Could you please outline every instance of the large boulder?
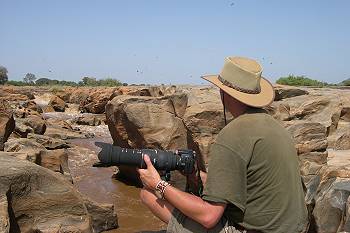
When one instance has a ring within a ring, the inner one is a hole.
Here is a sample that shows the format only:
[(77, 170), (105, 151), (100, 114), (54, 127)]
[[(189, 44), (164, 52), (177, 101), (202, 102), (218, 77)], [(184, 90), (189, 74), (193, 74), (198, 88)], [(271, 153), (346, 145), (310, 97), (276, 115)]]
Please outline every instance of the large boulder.
[(41, 118), (40, 116), (31, 115), (26, 118), (16, 118), (16, 124), (15, 133), (24, 138), (27, 137), (28, 133), (33, 133), (42, 135), (45, 133), (46, 129), (46, 121)]
[(105, 106), (109, 100), (110, 100), (115, 96), (116, 88), (111, 89), (107, 89), (103, 88), (105, 89), (98, 89), (91, 93), (90, 94), (84, 101), (80, 102), (80, 110), (83, 112), (94, 113), (98, 114), (106, 112), (105, 111)]
[[(5, 155), (0, 155), (0, 200), (1, 204), (0, 211), (0, 229), (5, 232), (16, 232), (99, 232), (117, 227), (117, 218), (112, 206), (102, 206), (89, 200), (84, 197), (68, 182), (61, 176), (47, 169), (41, 167), (29, 162), (20, 160), (14, 157)], [(103, 220), (103, 224), (101, 218), (101, 212), (106, 216)]]
[(52, 107), (55, 111), (60, 112), (64, 112), (65, 110), (66, 105), (64, 101), (60, 98), (57, 96), (53, 96), (50, 100), (50, 101), (48, 105)]
[(172, 149), (187, 148), (187, 132), (181, 118), (187, 105), (187, 95), (178, 95), (163, 97), (126, 96), (117, 96), (106, 104), (106, 120), (115, 145), (130, 148), (149, 148)]
[(329, 168), (322, 174), (315, 198), (315, 206), (313, 211), (313, 215), (315, 222), (316, 228), (318, 233), (327, 232), (350, 232), (349, 212), (349, 206), (350, 182), (349, 178), (350, 176), (350, 170), (347, 168), (338, 168)]
[(0, 100), (0, 151), (4, 150), (4, 144), (7, 140), (15, 128), (15, 121), (13, 117), (13, 114), (7, 102), (3, 100)]
[(219, 92), (217, 89), (204, 87), (202, 88), (194, 88), (188, 91), (188, 103), (183, 119), (185, 124), (188, 131), (188, 137), (189, 147), (196, 150), (197, 153), (202, 162), (206, 163), (209, 152), (210, 146), (214, 141), (217, 135), (221, 129), (225, 126), (224, 120), (223, 109), (220, 98)]
[(297, 121), (287, 126), (287, 130), (291, 133), (295, 140), (296, 144), (296, 148), (299, 154), (307, 153), (314, 151), (325, 151), (328, 145), (326, 134), (326, 127), (320, 123), (304, 121)]

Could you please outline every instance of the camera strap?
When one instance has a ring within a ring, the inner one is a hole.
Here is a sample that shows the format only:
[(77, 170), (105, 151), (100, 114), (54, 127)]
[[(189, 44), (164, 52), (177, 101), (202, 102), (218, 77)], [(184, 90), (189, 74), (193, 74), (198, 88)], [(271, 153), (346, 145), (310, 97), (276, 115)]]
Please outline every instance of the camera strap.
[(226, 112), (226, 110), (224, 98), (225, 94), (223, 94), (222, 97), (223, 109), (224, 115), (224, 119), (225, 127), (227, 125)]

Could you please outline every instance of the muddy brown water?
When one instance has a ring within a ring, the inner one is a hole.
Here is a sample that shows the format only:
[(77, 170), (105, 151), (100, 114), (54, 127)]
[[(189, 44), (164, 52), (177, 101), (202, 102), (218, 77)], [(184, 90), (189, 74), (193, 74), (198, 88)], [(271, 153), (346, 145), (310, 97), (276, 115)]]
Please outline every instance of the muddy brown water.
[[(96, 201), (102, 203), (114, 204), (118, 217), (119, 228), (107, 232), (121, 233), (138, 232), (157, 232), (166, 228), (166, 225), (154, 216), (140, 201), (139, 196), (140, 188), (132, 185), (129, 185), (114, 178), (116, 171), (115, 167), (104, 168), (91, 166), (94, 160), (92, 160), (84, 165), (75, 166), (73, 160), (78, 158), (70, 157), (70, 166), (72, 175), (74, 180), (74, 184), (78, 189), (80, 191)], [(94, 144), (95, 141), (102, 141), (111, 143), (113, 139), (106, 137), (102, 138), (76, 139), (68, 140), (73, 144), (90, 150), (96, 153), (97, 149)]]
[[(74, 182), (74, 186), (82, 193), (86, 195), (96, 202), (114, 204), (118, 219), (119, 228), (107, 231), (108, 233), (161, 232), (166, 229), (166, 225), (152, 214), (141, 202), (139, 198), (140, 188), (130, 185), (113, 178), (118, 168), (114, 167), (103, 168), (99, 167), (92, 167), (93, 163), (97, 162), (97, 154), (98, 148), (93, 144), (98, 141), (113, 143), (107, 125), (93, 126), (86, 126), (72, 125), (75, 129), (85, 133), (92, 133), (96, 136), (93, 138), (72, 139), (66, 140), (79, 148), (72, 148), (73, 152), (75, 149), (77, 153), (71, 153), (69, 157), (69, 167)], [(80, 114), (73, 111), (68, 113), (49, 113), (43, 114), (46, 119), (51, 118), (66, 120), (68, 121), (82, 114)]]

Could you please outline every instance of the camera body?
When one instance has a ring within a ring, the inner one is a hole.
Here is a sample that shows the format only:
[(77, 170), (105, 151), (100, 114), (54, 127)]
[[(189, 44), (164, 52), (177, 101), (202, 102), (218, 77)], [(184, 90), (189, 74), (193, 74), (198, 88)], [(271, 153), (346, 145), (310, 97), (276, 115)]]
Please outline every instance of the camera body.
[(154, 149), (133, 149), (123, 148), (106, 143), (100, 142), (95, 142), (95, 145), (101, 148), (100, 152), (98, 153), (98, 157), (101, 162), (93, 166), (116, 166), (123, 165), (132, 166), (144, 169), (147, 167), (144, 161), (144, 155), (148, 155), (152, 163), (157, 170), (164, 171), (169, 175), (170, 171), (177, 170), (181, 171), (185, 174), (192, 174), (195, 170), (195, 166), (196, 156), (195, 151), (191, 150), (176, 150), (175, 152), (171, 151), (165, 151)]

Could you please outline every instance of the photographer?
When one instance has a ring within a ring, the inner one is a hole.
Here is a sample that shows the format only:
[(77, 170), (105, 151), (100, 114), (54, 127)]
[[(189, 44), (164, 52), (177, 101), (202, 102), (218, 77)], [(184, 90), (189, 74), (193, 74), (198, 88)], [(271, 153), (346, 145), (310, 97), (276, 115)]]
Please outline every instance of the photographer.
[[(307, 211), (304, 201), (304, 196), (297, 158), (292, 138), (284, 128), (261, 108), (270, 104), (274, 98), (274, 91), (272, 85), (261, 76), (262, 68), (256, 61), (247, 58), (237, 57), (228, 57), (220, 74), (202, 77), (220, 88), (220, 92), (224, 108), (230, 112), (234, 119), (221, 130), (215, 142), (211, 147), (208, 166), (208, 174), (201, 173), (204, 191), (201, 197), (180, 191), (161, 179), (157, 171), (153, 166), (148, 156), (143, 157), (148, 169), (137, 169), (145, 188), (141, 190), (140, 197), (144, 204), (159, 218), (168, 224), (167, 232), (256, 232), (287, 233), (306, 232), (308, 226)], [(197, 179), (193, 173), (193, 179)]]

